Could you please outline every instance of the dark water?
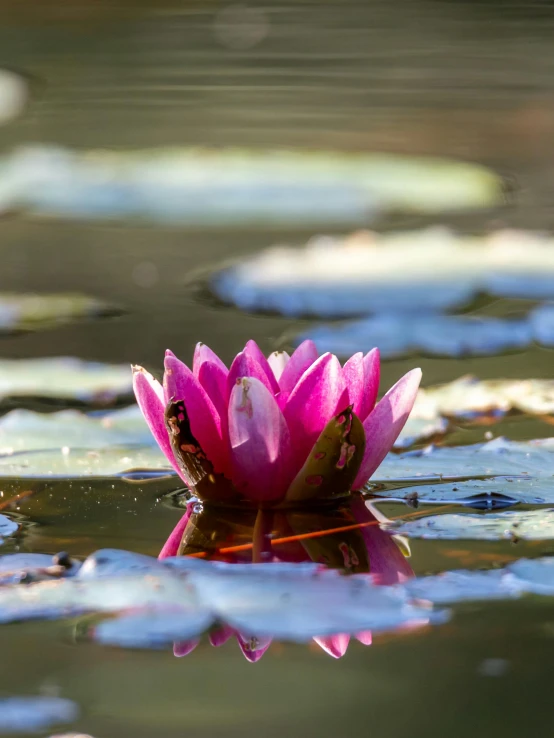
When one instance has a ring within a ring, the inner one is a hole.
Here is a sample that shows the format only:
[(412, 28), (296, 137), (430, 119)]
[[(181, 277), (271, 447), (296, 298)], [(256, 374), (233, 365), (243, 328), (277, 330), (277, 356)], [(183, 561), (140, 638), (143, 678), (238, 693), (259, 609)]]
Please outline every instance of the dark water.
[[(446, 155), (474, 160), (494, 167), (515, 181), (518, 201), (509, 207), (442, 221), (469, 230), (504, 226), (554, 228), (554, 10), (550, 3), (383, 0), (262, 3), (255, 6), (246, 31), (234, 28), (221, 2), (4, 1), (0, 3), (0, 62), (36, 77), (34, 97), (25, 116), (0, 130), (2, 149), (26, 142), (57, 143), (79, 148), (121, 148), (195, 144), (280, 145)], [(76, 642), (70, 624), (6, 626), (0, 630), (0, 693), (57, 693), (78, 701), (84, 712), (77, 728), (99, 738), (169, 736), (407, 736), (514, 736), (554, 727), (550, 706), (554, 614), (550, 601), (528, 598), (521, 602), (458, 607), (450, 625), (403, 634), (379, 636), (369, 649), (355, 642), (339, 662), (316, 648), (275, 644), (257, 665), (247, 663), (233, 641), (217, 650), (204, 643), (185, 659), (175, 659), (171, 653), (121, 651)], [(0, 351), (9, 357), (73, 354), (84, 358), (144, 364), (158, 370), (165, 347), (184, 357), (202, 339), (228, 359), (251, 337), (267, 350), (288, 346), (286, 338), (306, 322), (247, 315), (211, 303), (195, 285), (194, 276), (230, 257), (251, 253), (272, 243), (276, 234), (257, 230), (199, 231), (13, 218), (0, 221), (0, 290), (79, 290), (120, 303), (126, 315), (101, 322), (61, 327), (55, 331), (4, 339)], [(55, 553), (62, 548), (79, 557), (106, 545), (155, 555), (180, 514), (162, 494), (175, 489), (175, 482), (127, 483), (15, 483), (4, 486), (7, 494), (36, 489), (19, 510), (35, 523), (27, 529), (23, 550)], [(411, 564), (418, 574), (459, 567), (480, 568), (549, 552), (547, 545), (413, 542)], [(427, 385), (473, 372), (482, 377), (552, 377), (552, 352), (533, 349), (507, 356), (459, 361), (418, 358)], [(494, 430), (518, 439), (548, 434), (538, 421), (512, 422)], [(137, 285), (136, 266), (153, 263), (159, 280), (149, 288)], [(387, 362), (382, 375), (386, 387), (415, 361)], [(478, 441), (484, 430), (458, 431), (453, 442)], [(282, 231), (281, 241), (303, 242), (310, 233)], [(417, 226), (428, 221), (411, 217), (379, 224)], [(502, 659), (496, 676), (491, 676), (490, 659)], [(500, 315), (514, 307), (502, 302), (492, 308)]]

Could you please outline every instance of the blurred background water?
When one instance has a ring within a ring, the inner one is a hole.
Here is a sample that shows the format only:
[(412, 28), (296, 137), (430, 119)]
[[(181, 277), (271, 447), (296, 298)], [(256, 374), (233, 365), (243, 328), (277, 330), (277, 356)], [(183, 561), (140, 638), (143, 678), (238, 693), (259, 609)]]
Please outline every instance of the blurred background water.
[[(488, 165), (508, 178), (517, 195), (504, 207), (439, 218), (440, 222), (469, 232), (504, 226), (548, 230), (554, 228), (554, 50), (554, 10), (550, 2), (426, 0), (357, 0), (236, 4), (216, 2), (3, 0), (0, 4), (0, 65), (29, 76), (31, 96), (24, 114), (0, 129), (1, 151), (28, 143), (54, 144), (79, 149), (201, 145), (312, 148), (449, 156)], [(257, 666), (249, 665), (231, 642), (218, 651), (204, 643), (184, 660), (169, 653), (120, 651), (74, 642), (66, 626), (37, 624), (3, 627), (0, 633), (0, 692), (59, 694), (79, 702), (84, 714), (77, 727), (99, 738), (167, 736), (341, 736), (415, 736), (520, 735), (522, 731), (548, 730), (553, 722), (548, 702), (553, 628), (551, 605), (537, 600), (463, 607), (447, 627), (379, 638), (370, 649), (356, 644), (340, 662), (306, 646), (274, 645)], [(195, 276), (233, 256), (253, 253), (274, 243), (275, 233), (259, 228), (199, 229), (33, 218), (12, 212), (0, 221), (0, 291), (81, 291), (122, 307), (123, 316), (2, 339), (2, 357), (74, 355), (87, 359), (144, 364), (158, 370), (166, 347), (187, 358), (200, 339), (229, 359), (252, 337), (267, 351), (288, 346), (288, 336), (307, 327), (307, 321), (247, 314), (219, 305), (195, 284)], [(84, 555), (107, 544), (155, 555), (176, 520), (176, 511), (158, 497), (177, 485), (166, 481), (146, 484), (50, 483), (41, 501), (20, 506), (38, 525), (28, 527), (27, 550)], [(451, 380), (468, 371), (486, 377), (551, 377), (553, 364), (550, 350), (535, 347), (507, 356), (458, 360), (418, 357), (426, 385)], [(461, 566), (488, 567), (539, 551), (535, 545), (415, 542), (411, 563), (417, 574)], [(425, 226), (432, 221), (428, 216), (381, 217), (379, 228)], [(415, 363), (412, 359), (386, 362), (382, 386), (388, 386)], [(278, 241), (303, 244), (314, 230), (282, 228)], [(526, 423), (526, 438), (546, 433), (538, 421)], [(500, 300), (488, 309), (502, 316), (514, 307)], [(29, 482), (13, 482), (12, 492), (29, 489)]]

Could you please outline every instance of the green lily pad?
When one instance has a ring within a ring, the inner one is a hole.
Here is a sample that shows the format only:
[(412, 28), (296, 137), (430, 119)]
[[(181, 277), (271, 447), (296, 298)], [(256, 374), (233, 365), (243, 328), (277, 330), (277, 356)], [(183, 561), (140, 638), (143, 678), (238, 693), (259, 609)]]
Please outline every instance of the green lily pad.
[(33, 359), (0, 359), (0, 401), (12, 398), (41, 398), (63, 402), (76, 402), (93, 405), (109, 405), (119, 400), (132, 398), (132, 377), (129, 365), (114, 365), (83, 361), (76, 358), (63, 357)]
[(462, 479), (472, 477), (509, 475), (514, 476), (525, 475), (531, 477), (554, 478), (554, 438), (527, 442), (515, 442), (502, 438), (498, 438), (486, 443), (453, 447), (429, 447), (397, 455), (393, 454), (388, 455), (373, 476), (371, 482), (382, 481), (389, 482)]
[(5, 207), (70, 218), (132, 218), (200, 226), (254, 224), (284, 225), (325, 223), (335, 225), (366, 224), (371, 213), (381, 210), (433, 213), (448, 210), (485, 207), (501, 203), (503, 196), (502, 178), (482, 166), (434, 158), (417, 158), (380, 154), (351, 154), (331, 152), (271, 151), (240, 149), (163, 149), (129, 152), (91, 151), (83, 153), (58, 147), (36, 145), (22, 148), (5, 157), (0, 166), (0, 185), (4, 194)]
[(461, 504), (479, 509), (495, 509), (507, 507), (517, 503), (530, 504), (554, 504), (554, 478), (536, 477), (520, 477), (500, 476), (489, 479), (481, 479), (461, 480), (453, 482), (440, 482), (405, 487), (387, 492), (372, 489), (372, 494), (381, 497), (403, 500), (413, 505), (422, 504)]
[(151, 475), (162, 476), (174, 474), (174, 470), (169, 466), (167, 460), (157, 446), (128, 445), (95, 449), (87, 448), (62, 448), (26, 451), (0, 456), (0, 478), (37, 478), (41, 479), (94, 477), (133, 476)]
[(135, 444), (148, 445), (154, 444), (153, 438), (140, 410), (136, 404), (129, 407), (103, 413), (97, 416), (87, 415), (77, 410), (68, 409), (53, 413), (40, 413), (23, 409), (13, 410), (0, 418), (0, 454), (4, 455), (21, 451), (69, 448), (100, 448), (115, 445)]
[(115, 311), (113, 307), (95, 298), (76, 293), (38, 294), (0, 293), (0, 332), (31, 331), (52, 328), (64, 323), (111, 314)]
[(529, 540), (547, 540), (554, 539), (554, 509), (542, 509), (527, 511), (511, 511), (481, 515), (473, 514), (449, 514), (437, 515), (396, 523), (386, 524), (386, 530), (412, 538), (451, 540), (487, 540), (491, 541), (504, 540), (516, 541), (520, 539)]

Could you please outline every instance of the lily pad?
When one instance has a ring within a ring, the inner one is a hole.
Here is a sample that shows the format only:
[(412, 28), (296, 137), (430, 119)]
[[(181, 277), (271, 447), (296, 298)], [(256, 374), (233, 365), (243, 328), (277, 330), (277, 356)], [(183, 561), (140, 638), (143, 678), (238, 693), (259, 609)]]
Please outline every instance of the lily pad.
[(343, 357), (349, 357), (358, 351), (366, 352), (378, 345), (383, 358), (395, 358), (417, 353), (440, 356), (456, 357), (495, 354), (528, 346), (533, 340), (532, 324), (527, 320), (504, 320), (490, 317), (426, 315), (420, 316), (379, 315), (374, 317), (344, 324), (319, 326), (300, 335), (295, 342), (300, 343), (307, 339), (314, 340), (320, 353), (328, 351)]
[(154, 445), (153, 438), (137, 405), (107, 412), (93, 417), (77, 410), (64, 410), (53, 413), (42, 413), (21, 409), (11, 411), (0, 418), (0, 456), (22, 451), (69, 448), (100, 448), (116, 445), (136, 444), (143, 445)]
[(233, 149), (164, 149), (130, 152), (91, 151), (84, 153), (58, 147), (36, 145), (22, 148), (5, 157), (0, 167), (0, 187), (4, 209), (22, 208), (31, 212), (73, 218), (133, 218), (200, 226), (254, 224), (365, 224), (372, 213), (380, 209), (430, 213), (467, 208), (483, 208), (502, 201), (502, 179), (482, 166), (439, 159), (414, 158), (380, 154), (340, 154), (332, 152), (264, 151)]
[(0, 293), (0, 332), (29, 331), (52, 328), (62, 324), (78, 320), (112, 314), (115, 311), (113, 307), (95, 298), (76, 293), (38, 294), (6, 293)]
[(507, 540), (554, 540), (554, 509), (541, 509), (526, 511), (512, 511), (482, 515), (470, 514), (449, 514), (437, 515), (385, 525), (386, 529), (397, 534), (413, 538), (448, 540), (486, 540), (490, 541)]
[(118, 400), (132, 398), (132, 378), (129, 365), (113, 365), (96, 362), (87, 362), (73, 357), (56, 357), (35, 359), (0, 359), (0, 401), (12, 398), (41, 398), (52, 400), (81, 403), (100, 406), (111, 404)]
[(485, 476), (490, 477), (504, 475), (513, 477), (522, 475), (554, 480), (554, 439), (525, 442), (514, 442), (500, 437), (486, 443), (466, 446), (448, 447), (429, 446), (423, 449), (410, 451), (397, 455), (389, 453), (370, 481), (400, 481), (451, 480)]
[(537, 415), (554, 415), (554, 380), (542, 379), (510, 380), (481, 380), (471, 375), (466, 375), (446, 384), (423, 389), (419, 391), (414, 410), (415, 416), (424, 415), (429, 418), (442, 416), (462, 421), (498, 420), (513, 411)]
[(176, 474), (157, 446), (126, 445), (100, 448), (96, 449), (67, 447), (54, 449), (23, 451), (0, 456), (0, 478), (6, 477), (50, 479), (54, 478), (107, 477), (122, 476), (132, 478), (145, 478), (151, 476), (163, 476)]
[(26, 696), (19, 697), (0, 698), (0, 733), (18, 733), (41, 732), (59, 724), (70, 723), (78, 719), (80, 711), (76, 703), (72, 701), (56, 697), (40, 696)]
[(18, 524), (9, 518), (1, 514), (0, 515), (0, 545), (2, 544), (4, 539), (14, 534), (19, 528)]
[(435, 504), (461, 504), (479, 509), (495, 509), (507, 507), (517, 503), (530, 504), (554, 504), (554, 478), (534, 477), (517, 477), (505, 476), (482, 480), (471, 480), (426, 484), (399, 489), (386, 493), (376, 489), (371, 492), (377, 496), (406, 501), (413, 505), (418, 503)]
[[(380, 234), (363, 232), (340, 238), (322, 236), (311, 239), (304, 248), (277, 245), (216, 273), (212, 279), (212, 288), (220, 298), (245, 310), (275, 311), (290, 316), (346, 317), (372, 314), (425, 313), (439, 312), (469, 303), (480, 293), (506, 297), (525, 297), (531, 299), (554, 299), (554, 250), (552, 237), (520, 231), (502, 231), (481, 237), (457, 235), (447, 229), (435, 227), (418, 231)], [(484, 323), (477, 337), (472, 338), (458, 326), (457, 345), (466, 340), (476, 347), (497, 340), (508, 341), (497, 323)], [(390, 354), (398, 351), (399, 340), (385, 340), (385, 350)], [(436, 353), (437, 349), (422, 332), (419, 341), (424, 340)], [(405, 334), (401, 341), (405, 345), (409, 338)], [(448, 340), (441, 334), (440, 345)]]

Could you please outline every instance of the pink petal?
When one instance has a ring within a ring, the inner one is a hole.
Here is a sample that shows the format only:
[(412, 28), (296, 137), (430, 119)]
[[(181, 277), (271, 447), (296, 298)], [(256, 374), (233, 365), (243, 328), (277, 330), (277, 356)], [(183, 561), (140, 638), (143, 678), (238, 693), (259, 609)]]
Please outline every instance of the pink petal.
[(209, 397), (217, 411), (221, 421), (227, 417), (227, 381), (228, 371), (223, 369), (218, 365), (210, 361), (206, 361), (201, 364), (197, 374), (197, 378)]
[(348, 406), (348, 394), (341, 366), (336, 356), (328, 353), (321, 356), (303, 375), (291, 394), (283, 410), (290, 432), (293, 457), (294, 471), (297, 472), (304, 462), (325, 426), (331, 418)]
[(166, 457), (182, 479), (183, 477), (176, 462), (165, 423), (164, 415), (165, 407), (163, 389), (159, 382), (150, 374), (140, 366), (133, 366), (133, 387), (137, 402), (148, 425), (155, 439)]
[(239, 380), (245, 377), (251, 377), (256, 379), (264, 385), (273, 396), (274, 394), (273, 384), (270, 381), (266, 373), (257, 361), (251, 355), (241, 351), (235, 358), (231, 366), (227, 379), (227, 398), (229, 398), (235, 386)]
[(208, 395), (197, 379), (186, 365), (168, 351), (165, 360), (164, 389), (166, 402), (182, 400), (185, 404), (192, 432), (204, 452), (213, 465), (215, 471), (225, 474), (229, 472), (227, 446), (223, 443), (220, 417)]
[(372, 644), (372, 635), (371, 631), (363, 631), (356, 634), (355, 633), (355, 637), (358, 641), (364, 645), (369, 646)]
[(365, 393), (365, 384), (364, 369), (363, 354), (360, 351), (351, 357), (343, 366), (343, 372), (346, 384), (348, 390), (350, 403), (353, 404), (353, 412), (362, 420), (361, 415), (361, 411)]
[(184, 641), (174, 643), (173, 651), (175, 657), (183, 657), (189, 654), (196, 648), (199, 643), (199, 639), (192, 640)]
[(381, 463), (393, 445), (405, 424), (415, 401), (421, 377), (421, 369), (414, 369), (402, 377), (388, 392), (376, 406), (363, 423), (366, 439), (364, 458), (352, 489), (359, 489), (365, 484)]
[(192, 505), (189, 504), (186, 511), (179, 521), (164, 545), (158, 557), (159, 560), (174, 556), (176, 556), (181, 542), (184, 531), (191, 515)]
[(250, 638), (237, 633), (237, 640), (242, 651), (247, 660), (253, 663), (257, 662), (265, 653), (271, 644), (271, 638)]
[(366, 354), (363, 360), (364, 368), (364, 392), (359, 414), (358, 416), (363, 422), (374, 408), (378, 393), (380, 380), (380, 353), (378, 348), (375, 348)]
[(193, 360), (193, 372), (197, 377), (201, 367), (204, 362), (208, 361), (218, 366), (223, 371), (227, 374), (228, 370), (226, 366), (216, 353), (205, 344), (200, 342), (196, 344)]
[(234, 629), (227, 625), (223, 625), (209, 633), (209, 640), (212, 646), (217, 647), (221, 646), (229, 640), (235, 633)]
[(325, 651), (334, 658), (341, 658), (346, 652), (349, 644), (350, 638), (349, 634), (338, 634), (336, 635), (321, 637), (315, 637), (313, 640)]
[(271, 368), (265, 356), (255, 341), (249, 340), (245, 346), (244, 353), (254, 359), (259, 365), (266, 375), (270, 383), (273, 394), (277, 394), (280, 390), (279, 385)]
[[(388, 585), (402, 582), (414, 575), (410, 565), (390, 534), (382, 529), (378, 524), (373, 525), (366, 525), (360, 528), (365, 544), (368, 555), (371, 575), (376, 583)], [(358, 523), (365, 523), (378, 522), (376, 518), (366, 505), (361, 495), (353, 493), (349, 505), (354, 517)]]
[(246, 496), (253, 500), (262, 501), (273, 501), (283, 497), (290, 482), (292, 474), (291, 463), (290, 437), (286, 422), (272, 394), (260, 380), (248, 377), (241, 380), (232, 390), (229, 405), (229, 434), (231, 447), (233, 470), (233, 483)]
[(290, 357), (288, 353), (284, 351), (276, 351), (269, 355), (268, 359), (268, 363), (272, 370), (276, 380), (279, 382), (279, 380), (286, 366), (290, 360)]
[(283, 407), (287, 399), (306, 370), (317, 360), (319, 355), (315, 343), (310, 340), (306, 340), (299, 345), (292, 355), (279, 379), (279, 384), (281, 392), (280, 397), (280, 406)]

